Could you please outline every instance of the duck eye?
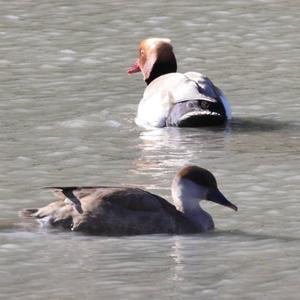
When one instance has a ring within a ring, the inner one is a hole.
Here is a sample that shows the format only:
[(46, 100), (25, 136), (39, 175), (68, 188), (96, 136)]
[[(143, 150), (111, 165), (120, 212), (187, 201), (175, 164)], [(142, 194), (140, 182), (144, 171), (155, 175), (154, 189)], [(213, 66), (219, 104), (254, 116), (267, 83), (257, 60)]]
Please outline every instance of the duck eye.
[(201, 108), (204, 109), (208, 109), (210, 105), (210, 103), (208, 101), (202, 100), (200, 103)]

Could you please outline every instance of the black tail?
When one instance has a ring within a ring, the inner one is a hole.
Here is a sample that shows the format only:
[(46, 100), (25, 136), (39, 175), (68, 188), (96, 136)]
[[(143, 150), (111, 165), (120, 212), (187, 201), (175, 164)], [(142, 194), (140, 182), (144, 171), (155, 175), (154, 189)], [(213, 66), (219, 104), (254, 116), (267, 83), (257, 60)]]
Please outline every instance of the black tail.
[(57, 197), (61, 199), (61, 200), (66, 198), (72, 202), (76, 210), (81, 214), (83, 213), (80, 200), (74, 193), (74, 192), (79, 190), (82, 188), (80, 187), (73, 186), (71, 187), (44, 187), (44, 189), (51, 189)]
[(226, 120), (225, 110), (222, 104), (214, 99), (208, 97), (200, 100), (189, 100), (176, 103), (171, 110), (168, 117), (166, 121), (166, 126), (191, 127), (211, 126), (223, 124)]

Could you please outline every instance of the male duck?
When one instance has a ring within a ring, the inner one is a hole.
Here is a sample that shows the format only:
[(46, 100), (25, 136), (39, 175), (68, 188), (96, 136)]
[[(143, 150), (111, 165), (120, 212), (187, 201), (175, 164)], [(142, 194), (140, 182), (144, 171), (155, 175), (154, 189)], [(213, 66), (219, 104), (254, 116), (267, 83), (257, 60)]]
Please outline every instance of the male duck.
[(225, 121), (231, 118), (231, 110), (229, 102), (221, 90), (213, 84), (211, 80), (197, 72), (177, 73), (177, 64), (173, 49), (169, 39), (159, 38), (149, 38), (142, 41), (139, 46), (139, 57), (135, 64), (128, 70), (128, 74), (142, 71), (147, 86), (142, 99), (139, 104), (136, 120), (137, 125), (144, 127), (163, 127), (168, 126), (191, 127), (218, 125), (225, 123)]

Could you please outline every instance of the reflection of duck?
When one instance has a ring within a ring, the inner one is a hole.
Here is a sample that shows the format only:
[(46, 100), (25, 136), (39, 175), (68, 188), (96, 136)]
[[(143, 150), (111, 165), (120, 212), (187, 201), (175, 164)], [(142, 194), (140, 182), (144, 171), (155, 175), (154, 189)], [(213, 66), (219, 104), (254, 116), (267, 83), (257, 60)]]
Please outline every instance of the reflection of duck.
[(168, 174), (170, 169), (173, 169), (191, 162), (201, 154), (202, 158), (209, 156), (210, 158), (214, 152), (216, 156), (221, 151), (226, 152), (231, 145), (227, 143), (226, 135), (228, 134), (223, 127), (207, 127), (200, 130), (196, 128), (181, 128), (175, 127), (157, 128), (150, 130), (144, 130), (140, 132), (139, 141), (136, 145), (139, 155), (134, 159), (131, 171), (133, 171), (135, 175), (150, 174), (154, 174), (156, 178), (158, 177), (163, 178), (164, 174)]
[(121, 187), (59, 187), (53, 188), (59, 200), (39, 209), (26, 209), (21, 213), (25, 217), (31, 217), (39, 219), (43, 223), (76, 231), (81, 231), (95, 234), (114, 235), (121, 235), (167, 233), (175, 233), (179, 234), (208, 231), (214, 228), (214, 223), (212, 217), (200, 207), (199, 201), (205, 199), (237, 210), (236, 206), (227, 200), (218, 189), (216, 179), (209, 171), (197, 166), (188, 166), (181, 169), (175, 177), (172, 184), (172, 194), (175, 206), (158, 196), (137, 188)]
[(139, 104), (136, 122), (139, 126), (147, 127), (184, 126), (193, 127), (211, 125), (219, 125), (231, 118), (231, 111), (229, 103), (223, 92), (212, 83), (208, 78), (197, 72), (177, 73), (177, 64), (173, 49), (169, 39), (154, 38), (150, 38), (142, 41), (139, 46), (139, 57), (136, 63), (128, 70), (128, 74), (130, 74), (141, 71), (148, 86), (145, 90), (143, 97)]

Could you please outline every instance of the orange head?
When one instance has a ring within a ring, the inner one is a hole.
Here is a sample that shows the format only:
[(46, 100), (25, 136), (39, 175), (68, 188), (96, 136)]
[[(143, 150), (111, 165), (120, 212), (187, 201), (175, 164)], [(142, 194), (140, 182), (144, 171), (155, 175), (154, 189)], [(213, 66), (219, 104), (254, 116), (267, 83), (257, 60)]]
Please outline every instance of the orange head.
[(161, 38), (149, 38), (142, 41), (139, 45), (139, 58), (132, 67), (128, 70), (128, 74), (130, 74), (141, 71), (146, 82), (148, 84), (153, 80), (162, 75), (173, 72), (177, 72), (177, 64), (175, 56), (173, 52), (173, 48), (171, 44), (169, 39)]

